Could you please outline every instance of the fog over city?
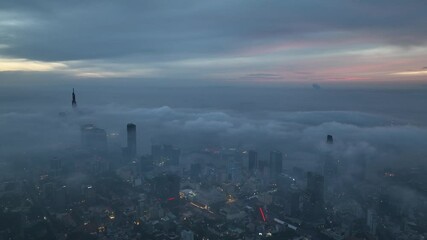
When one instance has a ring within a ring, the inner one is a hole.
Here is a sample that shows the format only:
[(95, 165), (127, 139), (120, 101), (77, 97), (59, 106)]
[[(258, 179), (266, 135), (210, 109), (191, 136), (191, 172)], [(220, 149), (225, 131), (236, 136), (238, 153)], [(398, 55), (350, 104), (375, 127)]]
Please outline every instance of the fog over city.
[(41, 0), (37, 1), (0, 1), (0, 239), (29, 240), (127, 239), (138, 240), (281, 239), (306, 240), (427, 240), (427, 30), (426, 1), (371, 0), (231, 1), (227, 0), (133, 1), (63, 1)]

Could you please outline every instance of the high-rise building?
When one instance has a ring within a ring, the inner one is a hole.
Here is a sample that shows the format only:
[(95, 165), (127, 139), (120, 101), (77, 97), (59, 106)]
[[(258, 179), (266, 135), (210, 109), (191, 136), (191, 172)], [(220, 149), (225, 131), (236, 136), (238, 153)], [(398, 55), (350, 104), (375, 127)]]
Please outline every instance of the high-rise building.
[(283, 165), (283, 157), (281, 152), (279, 151), (274, 151), (270, 152), (270, 162), (269, 160), (270, 173), (271, 177), (275, 179), (282, 171)]
[(311, 194), (313, 201), (318, 202), (322, 202), (323, 204), (324, 198), (324, 178), (322, 175), (312, 172), (308, 172), (307, 175), (307, 191)]
[(127, 126), (127, 151), (130, 159), (131, 158), (135, 158), (137, 153), (136, 136), (136, 125), (132, 123), (128, 123)]
[(333, 144), (333, 136), (331, 135), (327, 135), (327, 140), (325, 141), (329, 144)]
[(324, 177), (316, 173), (308, 172), (307, 175), (306, 199), (306, 201), (304, 204), (304, 211), (307, 218), (313, 219), (317, 219), (321, 218), (324, 212)]
[(300, 205), (301, 201), (300, 200), (301, 196), (301, 192), (298, 188), (294, 187), (292, 187), (284, 194), (283, 194), (281, 200), (285, 203), (283, 207), (284, 213), (289, 216), (296, 217), (300, 216)]
[(255, 151), (252, 150), (248, 151), (248, 169), (250, 172), (254, 172), (258, 167), (258, 153)]
[(180, 179), (179, 175), (164, 173), (153, 178), (152, 185), (152, 192), (158, 199), (162, 204), (165, 207), (174, 213), (177, 213), (179, 206)]
[[(323, 172), (327, 182), (327, 185), (330, 185), (335, 179), (338, 175), (338, 168), (339, 163), (337, 159), (333, 156), (329, 154), (324, 161)], [(331, 148), (333, 147), (333, 138), (331, 135), (327, 135), (326, 143), (330, 146), (328, 147)]]
[(72, 107), (75, 108), (77, 107), (76, 97), (74, 92), (74, 88), (73, 87), (72, 98)]
[(242, 176), (241, 171), (242, 165), (242, 159), (239, 151), (235, 148), (231, 148), (227, 149), (223, 149), (221, 152), (221, 160), (225, 162), (226, 164), (226, 180), (231, 182), (236, 183), (240, 181)]
[(299, 189), (293, 188), (289, 193), (288, 201), (290, 206), (290, 215), (294, 217), (298, 217), (300, 213), (300, 197), (301, 193)]
[(105, 152), (107, 149), (107, 138), (106, 131), (103, 129), (97, 128), (95, 125), (91, 124), (86, 124), (81, 127), (81, 129), (82, 147), (87, 150), (98, 152)]
[(177, 175), (169, 173), (164, 173), (157, 176), (153, 179), (153, 193), (157, 195), (156, 196), (162, 200), (167, 200), (175, 197), (179, 197), (180, 185), (180, 177)]

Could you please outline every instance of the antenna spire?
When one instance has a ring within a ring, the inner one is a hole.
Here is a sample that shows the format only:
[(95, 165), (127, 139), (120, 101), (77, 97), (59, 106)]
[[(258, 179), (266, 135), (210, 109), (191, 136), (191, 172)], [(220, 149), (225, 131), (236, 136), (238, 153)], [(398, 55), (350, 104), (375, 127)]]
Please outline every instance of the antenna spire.
[(72, 107), (75, 108), (77, 107), (76, 97), (74, 92), (74, 88), (73, 87), (72, 96)]

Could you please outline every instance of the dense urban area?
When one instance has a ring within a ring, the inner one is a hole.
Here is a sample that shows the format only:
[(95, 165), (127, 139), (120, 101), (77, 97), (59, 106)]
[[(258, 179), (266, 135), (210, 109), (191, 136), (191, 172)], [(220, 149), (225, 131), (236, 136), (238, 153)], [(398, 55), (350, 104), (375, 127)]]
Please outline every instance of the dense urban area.
[[(424, 197), (427, 192), (425, 170), (421, 167), (408, 170), (388, 168), (374, 172), (370, 168), (371, 159), (365, 158), (350, 162), (322, 152), (314, 171), (301, 168), (283, 152), (273, 149), (262, 155), (257, 149), (243, 149), (237, 146), (206, 146), (196, 151), (177, 148), (178, 143), (152, 143), (150, 154), (139, 154), (137, 138), (140, 126), (130, 123), (125, 126), (126, 132), (124, 147), (116, 148), (109, 145), (108, 140), (116, 135), (89, 123), (81, 126), (81, 145), (62, 150), (52, 150), (48, 157), (43, 153), (32, 153), (9, 162), (4, 162), (2, 168), (11, 173), (2, 177), (0, 188), (0, 239), (148, 239), (159, 240), (174, 239), (193, 240), (222, 239), (291, 239), (295, 240), (314, 239), (350, 240), (365, 239), (408, 239), (421, 240), (426, 238), (427, 220), (427, 203)], [(409, 204), (400, 198), (395, 186), (409, 188), (420, 193)], [(65, 119), (84, 114), (77, 108), (76, 95), (72, 92), (72, 111), (59, 113), (58, 117)], [(329, 133), (321, 140), (324, 148), (332, 150), (339, 140)]]

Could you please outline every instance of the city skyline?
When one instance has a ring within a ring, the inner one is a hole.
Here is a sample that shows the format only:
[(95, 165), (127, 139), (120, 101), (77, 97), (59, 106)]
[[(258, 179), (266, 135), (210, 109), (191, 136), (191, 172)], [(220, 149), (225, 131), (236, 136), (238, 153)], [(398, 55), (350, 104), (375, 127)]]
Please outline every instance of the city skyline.
[(0, 240), (328, 240), (427, 240), (427, 27), (427, 1), (375, 0), (213, 0), (209, 1), (125, 0), (61, 1), (42, 0), (38, 1), (0, 1)]

